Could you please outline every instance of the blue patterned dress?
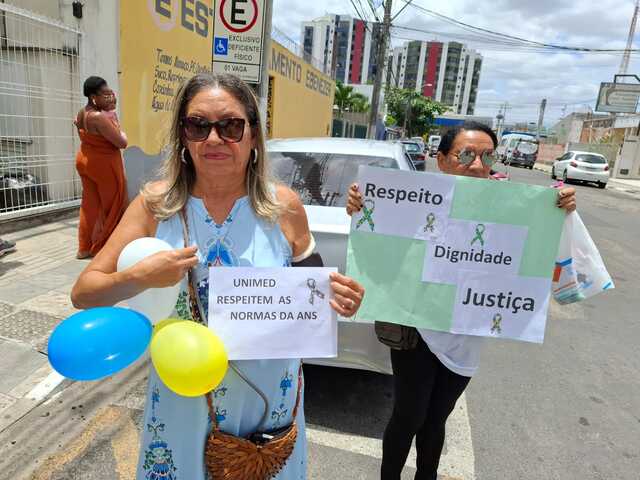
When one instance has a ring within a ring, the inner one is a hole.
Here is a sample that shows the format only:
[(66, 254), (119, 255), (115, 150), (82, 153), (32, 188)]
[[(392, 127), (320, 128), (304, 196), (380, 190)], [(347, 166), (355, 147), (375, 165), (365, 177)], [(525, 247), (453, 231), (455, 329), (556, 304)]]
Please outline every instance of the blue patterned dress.
[[(143, 425), (143, 431), (137, 473), (137, 480), (207, 480), (204, 464), (204, 447), (210, 424), (205, 397), (188, 398), (180, 396), (167, 389), (151, 366)], [(260, 267), (291, 266), (291, 249), (278, 224), (272, 225), (257, 218), (245, 196), (237, 201), (223, 225), (217, 225), (208, 214), (201, 199), (190, 197), (187, 210), (191, 243), (197, 244), (200, 263), (196, 268), (194, 277), (203, 308), (208, 309), (208, 265), (221, 266), (253, 266)], [(270, 430), (290, 425), (297, 392), (299, 359), (239, 361), (233, 363), (264, 392), (269, 401), (267, 423), (260, 426), (260, 430)], [(230, 368), (221, 383), (212, 394), (218, 423), (223, 431), (244, 437), (257, 430), (264, 411), (264, 401)], [(275, 478), (279, 480), (306, 479), (306, 445), (303, 395), (299, 407), (297, 415), (298, 437), (294, 451), (281, 471)], [(176, 248), (184, 247), (181, 219), (176, 215), (159, 224), (156, 235)], [(176, 308), (176, 317), (191, 319), (187, 298), (187, 283), (184, 279)]]

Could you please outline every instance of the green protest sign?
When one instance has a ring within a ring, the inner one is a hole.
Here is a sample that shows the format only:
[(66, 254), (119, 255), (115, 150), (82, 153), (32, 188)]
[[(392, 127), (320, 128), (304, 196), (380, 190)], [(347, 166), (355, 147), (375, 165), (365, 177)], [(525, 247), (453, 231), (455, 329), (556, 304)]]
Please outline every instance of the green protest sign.
[(377, 320), (454, 333), (499, 337), (538, 342), (543, 340), (554, 265), (565, 214), (556, 206), (557, 190), (543, 187), (449, 175), (417, 173), (361, 166), (358, 182), (368, 208), (353, 216), (347, 259), (347, 273), (363, 284), (367, 291), (356, 321), (372, 322)]

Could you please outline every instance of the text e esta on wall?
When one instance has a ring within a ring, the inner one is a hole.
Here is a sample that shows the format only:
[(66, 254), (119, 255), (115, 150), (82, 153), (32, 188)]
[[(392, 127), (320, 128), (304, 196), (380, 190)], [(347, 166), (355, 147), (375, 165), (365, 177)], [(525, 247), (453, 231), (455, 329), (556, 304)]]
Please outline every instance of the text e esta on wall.
[(177, 25), (204, 38), (209, 38), (210, 24), (213, 17), (213, 10), (206, 2), (199, 0), (148, 0), (154, 3), (152, 12), (158, 16), (167, 20), (170, 25)]

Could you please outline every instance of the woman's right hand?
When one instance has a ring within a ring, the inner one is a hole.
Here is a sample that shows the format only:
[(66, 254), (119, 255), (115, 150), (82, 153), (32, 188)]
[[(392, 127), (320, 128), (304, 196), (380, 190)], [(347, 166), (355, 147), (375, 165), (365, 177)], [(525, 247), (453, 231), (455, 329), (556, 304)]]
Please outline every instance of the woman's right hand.
[(148, 256), (131, 267), (131, 274), (140, 281), (144, 288), (161, 288), (171, 286), (176, 284), (183, 279), (188, 270), (198, 264), (197, 249), (196, 245), (190, 247), (161, 252)]
[(363, 203), (362, 196), (358, 189), (358, 185), (354, 182), (350, 187), (348, 193), (348, 199), (346, 209), (348, 215), (350, 216), (354, 213), (359, 212), (362, 208)]

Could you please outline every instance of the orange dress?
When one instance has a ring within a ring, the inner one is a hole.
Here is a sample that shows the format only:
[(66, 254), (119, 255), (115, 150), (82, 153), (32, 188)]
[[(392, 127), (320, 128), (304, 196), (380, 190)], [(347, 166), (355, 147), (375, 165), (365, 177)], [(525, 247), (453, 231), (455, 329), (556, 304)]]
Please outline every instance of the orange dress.
[(88, 132), (80, 127), (78, 131), (81, 141), (81, 145), (76, 157), (76, 168), (81, 178), (83, 190), (80, 210), (79, 227), (79, 252), (88, 252), (92, 255), (97, 254), (104, 245), (117, 225), (128, 203), (127, 196), (126, 179), (120, 150), (102, 136)]

